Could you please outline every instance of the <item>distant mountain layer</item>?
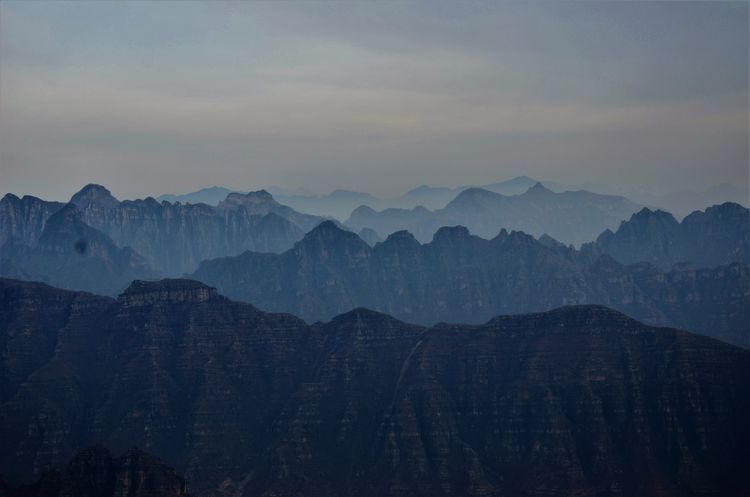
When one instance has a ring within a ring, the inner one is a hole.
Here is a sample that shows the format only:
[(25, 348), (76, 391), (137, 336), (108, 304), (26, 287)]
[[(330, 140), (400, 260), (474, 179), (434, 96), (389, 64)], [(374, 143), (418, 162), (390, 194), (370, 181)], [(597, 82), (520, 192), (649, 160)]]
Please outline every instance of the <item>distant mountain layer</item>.
[(162, 461), (138, 449), (131, 449), (119, 457), (113, 457), (105, 447), (95, 446), (79, 450), (63, 469), (50, 471), (43, 474), (37, 482), (17, 488), (8, 488), (0, 477), (0, 496), (8, 497), (191, 497), (187, 492), (184, 480)]
[(367, 207), (361, 207), (355, 210), (345, 224), (356, 231), (366, 227), (372, 229), (382, 236), (404, 229), (414, 234), (417, 239), (423, 242), (429, 241), (440, 227), (459, 224), (468, 227), (472, 233), (491, 239), (502, 229), (523, 231), (536, 236), (546, 234), (565, 243), (578, 244), (593, 240), (605, 229), (613, 228), (639, 210), (639, 206), (623, 197), (596, 194), (585, 191), (555, 193), (538, 183), (520, 195), (506, 196), (486, 190), (475, 188), (464, 190), (444, 208), (434, 211), (419, 207), (410, 210), (400, 209), (389, 209), (379, 212)]
[[(160, 203), (152, 198), (119, 202), (106, 188), (96, 185), (88, 185), (70, 199), (80, 212), (82, 221), (110, 239), (119, 247), (129, 247), (145, 258), (152, 268), (164, 275), (179, 275), (195, 269), (203, 259), (237, 254), (249, 249), (262, 252), (280, 252), (288, 249), (323, 218), (300, 213), (275, 201), (265, 190), (246, 194), (229, 194), (217, 207), (201, 204)], [(35, 247), (48, 219), (64, 205), (56, 202), (48, 202), (32, 197), (18, 198), (9, 194), (0, 201), (0, 246), (12, 239), (12, 246), (24, 245)]]
[(733, 203), (711, 206), (704, 211), (696, 211), (684, 218), (679, 224), (671, 214), (661, 211), (653, 211), (645, 208), (620, 225), (616, 232), (608, 230), (601, 234), (594, 243), (588, 245), (586, 249), (608, 254), (620, 262), (627, 264), (644, 261), (649, 262), (663, 268), (668, 268), (676, 263), (689, 261), (698, 267), (710, 267), (731, 262), (750, 263), (750, 209)]
[[(704, 496), (747, 495), (750, 490), (750, 429), (750, 352), (715, 340), (672, 329), (652, 328), (599, 305), (568, 307), (541, 314), (498, 317), (481, 326), (443, 325), (428, 329), (403, 323), (386, 315), (359, 309), (313, 327), (290, 315), (263, 313), (251, 305), (231, 302), (206, 286), (186, 280), (136, 283), (116, 300), (9, 280), (0, 280), (0, 473), (13, 486), (34, 480), (49, 467), (61, 468), (78, 448), (100, 443), (117, 454), (136, 445), (175, 465), (196, 495), (350, 497), (535, 495)], [(151, 479), (157, 466), (138, 454), (114, 460), (96, 451), (61, 472), (65, 482), (115, 481), (123, 495), (137, 496), (138, 482), (157, 482), (173, 495), (181, 489), (179, 480), (161, 470)]]
[(183, 194), (166, 194), (158, 196), (156, 199), (159, 203), (165, 201), (172, 203), (178, 202), (196, 204), (201, 203), (214, 206), (218, 205), (222, 201), (231, 193), (239, 193), (223, 187), (214, 186), (214, 187), (203, 188), (194, 192)]
[(0, 276), (47, 282), (52, 285), (107, 294), (117, 294), (126, 288), (133, 279), (155, 279), (159, 273), (150, 267), (144, 258), (129, 248), (120, 248), (107, 236), (82, 222), (82, 213), (74, 204), (66, 204), (48, 219), (36, 245), (30, 246), (12, 238), (0, 247)]
[(493, 239), (487, 240), (471, 235), (465, 227), (441, 228), (429, 244), (421, 244), (408, 232), (395, 232), (383, 242), (371, 247), (355, 234), (341, 230), (330, 222), (324, 222), (291, 249), (281, 254), (244, 253), (238, 256), (205, 261), (191, 277), (217, 288), (229, 297), (252, 303), (265, 310), (293, 313), (309, 321), (325, 320), (354, 308), (362, 306), (385, 312), (407, 321), (430, 324), (442, 321), (480, 323), (498, 314), (542, 311), (569, 304), (604, 304), (652, 324), (675, 326), (716, 337), (750, 347), (750, 283), (747, 265), (738, 263), (699, 271), (683, 264), (666, 273), (646, 263), (626, 267), (608, 257), (579, 252), (560, 244), (537, 240), (523, 233), (503, 231)]
[[(468, 185), (456, 187), (436, 187), (423, 185), (412, 189), (397, 198), (380, 198), (364, 192), (338, 189), (324, 195), (317, 195), (304, 191), (297, 191), (274, 187), (268, 189), (278, 201), (297, 210), (321, 216), (333, 217), (340, 220), (347, 219), (353, 210), (361, 206), (366, 206), (376, 210), (391, 208), (410, 209), (420, 206), (430, 209), (441, 209), (463, 191), (474, 187)], [(201, 203), (217, 206), (229, 193), (238, 193), (223, 187), (211, 187), (180, 195), (163, 195), (156, 197), (158, 201)], [(523, 193), (540, 181), (526, 176), (519, 176), (511, 179), (484, 185), (476, 185), (476, 187), (504, 195), (517, 195)], [(543, 185), (551, 190), (558, 192), (584, 189), (599, 192), (598, 188), (605, 188), (600, 185), (568, 185), (542, 180)]]

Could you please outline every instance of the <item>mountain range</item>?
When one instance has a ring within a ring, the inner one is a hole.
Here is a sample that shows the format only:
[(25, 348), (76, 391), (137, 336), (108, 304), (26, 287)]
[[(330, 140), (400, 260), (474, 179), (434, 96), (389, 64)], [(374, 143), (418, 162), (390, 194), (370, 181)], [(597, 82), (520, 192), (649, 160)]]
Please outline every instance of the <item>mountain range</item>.
[[(118, 247), (128, 247), (144, 258), (153, 269), (163, 275), (179, 275), (195, 269), (203, 259), (237, 254), (249, 249), (265, 252), (280, 252), (289, 248), (324, 218), (300, 213), (275, 201), (271, 195), (263, 190), (246, 194), (230, 194), (216, 207), (200, 204), (160, 203), (153, 199), (118, 201), (104, 186), (88, 185), (72, 197), (70, 203), (78, 209), (83, 223), (100, 233), (96, 238), (107, 237)], [(0, 245), (10, 243), (3, 253), (18, 253), (24, 245), (27, 252), (34, 250), (41, 237), (48, 219), (65, 204), (44, 201), (33, 197), (19, 198), (9, 194), (0, 201)]]
[[(528, 176), (519, 176), (504, 181), (474, 186), (504, 195), (517, 195), (523, 193), (538, 182), (554, 192), (560, 192), (584, 190), (598, 194), (623, 196), (654, 210), (666, 210), (679, 219), (703, 207), (729, 201), (748, 207), (748, 188), (736, 185), (722, 184), (701, 191), (683, 190), (659, 194), (638, 189), (617, 187), (587, 182), (575, 184), (533, 179)], [(325, 195), (317, 195), (301, 189), (291, 190), (273, 186), (267, 189), (278, 201), (300, 211), (341, 220), (347, 219), (353, 210), (363, 205), (376, 210), (391, 208), (411, 209), (420, 206), (433, 210), (441, 209), (463, 191), (473, 187), (469, 185), (454, 187), (440, 187), (421, 185), (395, 198), (380, 198), (364, 192), (345, 190), (337, 190)], [(180, 195), (162, 195), (157, 197), (158, 201), (201, 203), (216, 205), (234, 190), (215, 186)]]
[(612, 307), (651, 324), (675, 326), (716, 337), (734, 343), (750, 347), (750, 287), (747, 264), (719, 261), (723, 265), (708, 269), (697, 269), (688, 264), (679, 264), (665, 272), (647, 263), (622, 265), (609, 256), (576, 251), (550, 239), (538, 240), (524, 233), (502, 231), (490, 241), (471, 234), (465, 227), (442, 227), (430, 242), (422, 245), (407, 231), (394, 232), (383, 242), (371, 247), (355, 234), (341, 229), (331, 222), (323, 222), (291, 249), (281, 254), (263, 254), (247, 252), (237, 256), (205, 261), (190, 277), (215, 287), (231, 298), (252, 303), (265, 310), (292, 313), (312, 322), (329, 319), (338, 314), (362, 306), (391, 314), (400, 319), (428, 325), (442, 321), (480, 323), (498, 314), (542, 311), (569, 304), (602, 304)]
[(380, 313), (359, 308), (313, 327), (288, 314), (267, 314), (250, 305), (230, 301), (211, 288), (189, 280), (135, 282), (117, 299), (55, 289), (39, 284), (0, 279), (0, 470), (8, 485), (18, 486), (64, 464), (82, 447), (101, 444), (116, 454), (135, 446), (165, 460), (184, 475), (191, 493), (218, 496), (421, 496), (580, 495), (584, 496), (745, 495), (750, 489), (747, 419), (750, 415), (750, 351), (675, 329), (649, 327), (603, 306), (573, 306), (537, 314), (496, 317), (480, 326), (440, 325), (430, 328), (407, 324)]
[(623, 221), (616, 231), (607, 230), (598, 237), (595, 243), (588, 244), (583, 250), (592, 250), (608, 254), (620, 262), (627, 264), (645, 261), (665, 269), (670, 268), (673, 264), (688, 261), (698, 267), (712, 267), (731, 262), (750, 263), (750, 210), (738, 204), (729, 202), (709, 207), (703, 211), (695, 211), (678, 223), (672, 214), (662, 211), (654, 211), (646, 208), (635, 214), (627, 221)]
[(580, 244), (593, 240), (605, 229), (618, 227), (620, 222), (640, 210), (640, 206), (623, 197), (596, 194), (585, 191), (572, 191), (557, 193), (546, 188), (539, 182), (522, 194), (508, 196), (477, 188), (471, 188), (463, 191), (442, 209), (432, 211), (421, 206), (413, 209), (387, 209), (379, 212), (367, 207), (357, 208), (345, 224), (356, 231), (366, 227), (371, 228), (382, 237), (397, 231), (408, 230), (421, 242), (429, 241), (441, 226), (464, 225), (473, 233), (486, 238), (496, 237), (501, 228), (509, 230), (520, 230), (535, 236), (546, 234), (566, 244)]

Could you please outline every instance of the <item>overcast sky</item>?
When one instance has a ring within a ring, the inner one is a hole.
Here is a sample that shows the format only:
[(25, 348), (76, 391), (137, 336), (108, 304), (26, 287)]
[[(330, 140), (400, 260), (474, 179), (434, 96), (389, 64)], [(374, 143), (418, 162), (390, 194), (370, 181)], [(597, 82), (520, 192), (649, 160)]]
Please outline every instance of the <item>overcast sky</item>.
[(358, 189), (381, 195), (396, 195), (418, 184), (453, 185), (490, 183), (523, 174), (566, 183), (596, 182), (666, 191), (748, 181), (748, 2), (565, 3), (367, 2), (338, 3), (182, 2), (17, 2), (2, 0), (0, 4), (0, 190), (64, 200), (89, 181), (104, 184), (121, 198), (184, 192), (215, 184), (245, 190), (275, 185), (324, 192), (337, 188)]

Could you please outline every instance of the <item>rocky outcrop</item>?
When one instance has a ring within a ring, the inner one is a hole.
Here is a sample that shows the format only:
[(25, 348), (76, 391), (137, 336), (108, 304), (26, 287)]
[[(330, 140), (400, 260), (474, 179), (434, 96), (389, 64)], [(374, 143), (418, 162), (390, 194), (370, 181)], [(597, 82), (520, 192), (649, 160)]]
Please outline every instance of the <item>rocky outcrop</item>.
[(620, 225), (616, 232), (607, 230), (598, 237), (595, 243), (587, 244), (583, 250), (599, 253), (605, 253), (625, 264), (648, 262), (666, 270), (676, 263), (689, 262), (699, 268), (713, 267), (734, 262), (745, 264), (750, 263), (750, 210), (734, 202), (711, 206), (704, 211), (696, 211), (684, 218), (679, 224), (671, 214), (663, 211), (655, 211), (645, 208)]
[(49, 218), (35, 245), (31, 247), (19, 243), (14, 239), (7, 241), (0, 249), (0, 276), (13, 277), (42, 281), (65, 288), (114, 295), (123, 290), (135, 278), (156, 278), (159, 274), (151, 268), (142, 256), (129, 248), (120, 248), (107, 236), (83, 222), (80, 210), (74, 204), (67, 204)]
[(159, 459), (138, 449), (131, 449), (115, 459), (105, 447), (95, 446), (79, 450), (63, 470), (46, 473), (34, 484), (16, 488), (3, 488), (0, 480), (0, 496), (8, 497), (189, 497), (184, 480), (176, 474), (174, 470)]
[[(421, 496), (580, 495), (584, 496), (745, 495), (750, 491), (747, 420), (750, 414), (750, 352), (715, 340), (672, 329), (649, 327), (602, 306), (575, 306), (539, 314), (498, 317), (481, 326), (443, 325), (427, 328), (406, 324), (382, 314), (360, 308), (311, 327), (293, 316), (263, 313), (250, 305), (228, 301), (196, 283), (173, 281), (134, 284), (118, 301), (26, 283), (0, 279), (0, 358), (18, 357), (14, 366), (2, 365), (3, 378), (14, 378), (0, 402), (0, 472), (16, 486), (64, 464), (78, 448), (100, 443), (117, 453), (135, 445), (168, 461), (184, 474), (192, 492), (201, 495), (286, 496)], [(178, 480), (168, 477), (166, 488), (179, 490)], [(112, 471), (93, 471), (103, 482)], [(9, 353), (39, 348), (38, 355)], [(110, 466), (85, 462), (73, 468)]]
[(750, 286), (747, 265), (740, 264), (697, 270), (689, 266), (679, 266), (665, 273), (647, 264), (624, 266), (605, 256), (594, 256), (546, 239), (539, 241), (524, 233), (503, 231), (495, 238), (487, 240), (471, 235), (465, 227), (442, 227), (429, 244), (421, 244), (407, 231), (396, 232), (372, 248), (354, 234), (340, 229), (331, 223), (323, 223), (290, 250), (278, 255), (247, 252), (235, 257), (205, 261), (191, 277), (216, 287), (231, 298), (250, 302), (265, 310), (293, 313), (309, 321), (325, 320), (359, 306), (369, 307), (411, 322), (433, 324), (441, 321), (480, 323), (498, 314), (542, 311), (569, 304), (602, 304), (618, 309), (651, 324), (676, 326), (750, 347), (747, 324), (750, 320)]
[(442, 209), (431, 211), (423, 207), (416, 207), (412, 209), (388, 209), (378, 212), (368, 207), (355, 209), (345, 224), (356, 231), (366, 227), (371, 228), (384, 237), (396, 231), (406, 230), (414, 234), (419, 241), (428, 242), (440, 227), (460, 224), (469, 228), (472, 233), (485, 238), (495, 237), (501, 229), (520, 230), (535, 236), (546, 234), (567, 244), (579, 244), (593, 240), (606, 229), (617, 227), (619, 223), (638, 210), (639, 206), (623, 197), (597, 194), (586, 191), (553, 192), (537, 182), (524, 193), (519, 195), (504, 195), (481, 188), (469, 188), (462, 191)]

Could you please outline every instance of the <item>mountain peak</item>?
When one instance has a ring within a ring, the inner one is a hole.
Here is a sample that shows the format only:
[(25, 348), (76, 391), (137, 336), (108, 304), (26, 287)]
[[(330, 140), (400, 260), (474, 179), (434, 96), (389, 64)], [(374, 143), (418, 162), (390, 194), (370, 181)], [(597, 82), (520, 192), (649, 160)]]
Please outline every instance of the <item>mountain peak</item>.
[(108, 189), (103, 186), (96, 184), (88, 184), (71, 197), (70, 203), (74, 204), (82, 208), (97, 207), (105, 209), (110, 209), (115, 207), (120, 202), (111, 193)]
[(433, 236), (432, 242), (448, 241), (469, 238), (471, 235), (469, 231), (465, 226), (459, 225), (455, 226), (444, 226), (438, 229)]
[(663, 224), (677, 225), (679, 224), (671, 213), (664, 211), (660, 209), (652, 210), (647, 207), (643, 207), (639, 212), (633, 214), (628, 222), (629, 223), (635, 223), (640, 224), (652, 222), (659, 222)]
[(357, 234), (341, 228), (334, 222), (330, 220), (325, 220), (319, 224), (306, 234), (300, 243), (309, 247), (314, 247), (319, 246), (329, 250), (337, 247), (346, 246), (353, 243), (362, 248), (369, 247)]
[(155, 281), (134, 280), (126, 290), (119, 296), (118, 300), (124, 307), (137, 307), (161, 303), (196, 302), (204, 302), (218, 297), (217, 289), (196, 281), (187, 279), (164, 279)]
[(233, 192), (229, 193), (223, 201), (217, 206), (221, 209), (228, 209), (232, 210), (241, 207), (245, 207), (254, 211), (259, 210), (266, 210), (279, 205), (270, 193), (264, 189), (247, 193)]
[(552, 193), (552, 191), (545, 187), (541, 182), (537, 181), (534, 185), (529, 188), (526, 193)]

